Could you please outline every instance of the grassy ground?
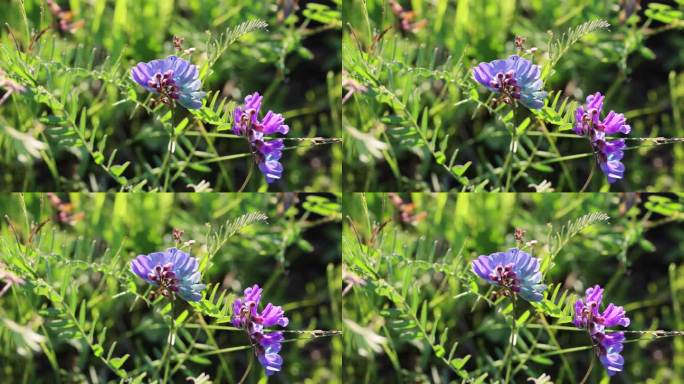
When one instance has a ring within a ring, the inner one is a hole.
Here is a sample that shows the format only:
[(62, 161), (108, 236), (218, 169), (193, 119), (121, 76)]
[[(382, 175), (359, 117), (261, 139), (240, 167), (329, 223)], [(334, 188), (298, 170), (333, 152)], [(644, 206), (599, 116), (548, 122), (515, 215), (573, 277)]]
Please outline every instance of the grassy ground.
[[(554, 383), (579, 383), (590, 367), (593, 355), (587, 334), (571, 325), (575, 300), (589, 287), (598, 284), (605, 288), (604, 307), (609, 301), (623, 307), (631, 320), (624, 347), (625, 370), (611, 381), (615, 383), (678, 383), (684, 375), (681, 297), (684, 286), (684, 264), (681, 241), (684, 213), (681, 197), (629, 194), (409, 194), (398, 197), (370, 193), (345, 196), (343, 214), (349, 218), (343, 229), (343, 263), (344, 381), (424, 383), (525, 383), (546, 373)], [(541, 260), (542, 281), (549, 286), (545, 298), (534, 306), (521, 299), (514, 310), (508, 298), (492, 296), (493, 289), (472, 272), (471, 260), (516, 246), (514, 229), (524, 229), (525, 250)], [(605, 370), (596, 360), (586, 383), (609, 383)], [(517, 344), (507, 353), (512, 318), (517, 322)], [(652, 332), (656, 330), (680, 331), (679, 335)]]
[[(243, 331), (231, 327), (232, 302), (245, 288), (256, 283), (264, 288), (263, 300), (282, 306), (290, 321), (281, 353), (284, 361), (282, 372), (272, 377), (271, 382), (340, 383), (342, 338), (331, 331), (340, 330), (341, 257), (339, 252), (340, 230), (340, 203), (335, 195), (253, 194), (75, 194), (59, 196), (61, 205), (45, 194), (11, 195), (0, 199), (0, 212), (6, 214), (0, 230), (0, 292), (7, 286), (0, 299), (0, 381), (8, 383), (143, 383), (160, 382), (168, 365), (168, 382), (182, 382), (206, 372), (214, 383), (237, 383), (248, 369), (244, 383), (266, 382), (263, 368), (257, 362), (247, 369), (252, 351)], [(162, 251), (174, 245), (172, 229), (183, 230), (182, 242), (195, 241), (181, 248), (199, 259), (203, 282), (209, 284), (201, 301), (191, 305), (178, 298), (172, 308), (167, 298), (150, 299), (150, 287), (130, 271), (130, 262), (136, 255)], [(166, 354), (170, 318), (177, 322), (175, 343)], [(24, 281), (7, 287), (16, 277)]]
[[(507, 0), (483, 1), (418, 1), (357, 0), (344, 3), (343, 65), (346, 100), (343, 107), (345, 184), (350, 191), (494, 190), (527, 191), (536, 190), (579, 191), (590, 176), (594, 156), (586, 139), (571, 133), (575, 106), (597, 90), (606, 95), (605, 108), (624, 114), (632, 128), (624, 161), (626, 168), (625, 179), (610, 187), (599, 170), (588, 183), (587, 190), (633, 191), (637, 190), (678, 191), (684, 183), (684, 154), (682, 112), (684, 105), (684, 58), (681, 54), (684, 4), (670, 1), (523, 1)], [(501, 104), (492, 108), (492, 94), (472, 79), (472, 68), (479, 63), (506, 58), (517, 52), (513, 41), (517, 35), (525, 38), (525, 50), (536, 46), (537, 52), (525, 56), (541, 66), (544, 89), (550, 93), (545, 106), (536, 112)], [(611, 27), (600, 27), (597, 20), (605, 20)]]
[[(129, 0), (57, 1), (63, 13), (54, 12), (45, 0), (13, 0), (5, 3), (0, 18), (0, 87), (8, 97), (0, 108), (0, 162), (2, 191), (153, 190), (191, 191), (212, 188), (216, 191), (237, 191), (247, 178), (245, 190), (337, 191), (341, 174), (340, 115), (340, 0), (303, 2), (296, 8), (291, 1), (182, 0), (138, 1)], [(245, 139), (230, 134), (233, 108), (256, 90), (265, 96), (263, 108), (282, 113), (291, 129), (285, 141), (283, 180), (269, 187), (258, 170), (249, 177), (251, 154)], [(130, 78), (130, 70), (136, 63), (165, 58), (177, 53), (199, 67), (204, 91), (210, 92), (203, 107), (192, 113), (178, 107), (172, 116), (166, 106), (153, 106), (150, 95)], [(177, 52), (172, 42), (175, 35), (184, 39), (182, 50), (194, 48), (192, 53)], [(164, 162), (174, 130), (176, 144), (168, 161)]]

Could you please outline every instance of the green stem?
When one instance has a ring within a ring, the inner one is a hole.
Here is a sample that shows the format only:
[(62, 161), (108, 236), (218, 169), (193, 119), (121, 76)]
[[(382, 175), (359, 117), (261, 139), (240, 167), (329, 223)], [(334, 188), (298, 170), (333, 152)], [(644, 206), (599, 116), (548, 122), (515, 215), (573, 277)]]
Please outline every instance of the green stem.
[(173, 109), (171, 109), (171, 128), (170, 137), (167, 149), (167, 151), (162, 164), (160, 175), (164, 175), (164, 182), (162, 191), (165, 192), (167, 191), (170, 173), (170, 160), (172, 153), (175, 149), (176, 141), (175, 127), (174, 120)]
[(512, 314), (512, 321), (510, 338), (509, 342), (504, 358), (506, 365), (506, 369), (505, 384), (509, 383), (511, 373), (512, 359), (511, 357), (513, 345), (517, 336), (517, 321), (516, 298), (515, 294), (511, 294), (513, 307)]
[[(595, 159), (593, 160), (590, 172), (590, 173), (585, 183), (579, 192), (581, 193), (585, 191), (588, 187), (593, 176), (597, 161), (599, 160)], [(589, 146), (592, 152), (594, 152), (594, 149), (591, 143), (591, 141), (589, 141)]]
[(583, 193), (587, 189), (590, 184), (590, 182), (592, 179), (596, 166), (596, 161), (592, 162), (592, 166), (590, 172), (590, 173), (586, 181), (583, 186), (579, 192), (579, 193)]
[(243, 191), (246, 187), (248, 183), (251, 178), (253, 171), (255, 162), (253, 158), (251, 159), (250, 160), (250, 165), (247, 176), (246, 177), (242, 185), (238, 191), (238, 193), (243, 192)]
[(164, 368), (163, 380), (162, 382), (163, 384), (167, 383), (168, 376), (170, 364), (170, 351), (172, 347), (172, 344), (175, 338), (175, 334), (176, 330), (175, 328), (174, 313), (174, 303), (172, 299), (171, 304), (170, 317), (169, 332), (167, 340), (167, 346), (162, 356), (162, 361)]
[[(559, 157), (561, 156), (560, 152), (552, 137), (580, 138), (582, 137), (574, 134), (570, 134), (554, 133), (551, 132), (550, 133), (543, 120), (537, 119), (542, 130), (541, 134), (546, 138), (551, 150)], [(560, 162), (560, 166), (566, 179), (568, 180), (569, 185), (574, 186), (575, 185), (574, 180), (567, 166), (564, 162)], [(527, 132), (527, 135), (530, 135), (534, 133), (540, 133), (538, 132)]]
[(585, 384), (589, 378), (592, 371), (595, 358), (594, 354), (595, 355), (593, 347), (593, 340), (590, 334), (589, 338), (592, 345), (592, 354), (589, 367), (585, 375), (581, 381), (580, 384)]
[(585, 384), (589, 378), (593, 368), (595, 358), (594, 357), (592, 353), (592, 358), (591, 358), (589, 367), (584, 377), (580, 383), (581, 384)]
[(245, 331), (248, 340), (252, 347), (248, 364), (246, 369), (242, 377), (238, 383), (239, 384), (243, 384), (246, 380), (248, 376), (252, 366), (254, 358), (255, 352), (256, 354), (254, 344), (251, 336), (248, 330), (246, 328)]
[(250, 356), (249, 360), (248, 365), (242, 377), (238, 383), (239, 384), (243, 384), (246, 380), (253, 364), (254, 358), (254, 352), (250, 353)]
[[(568, 327), (553, 325), (553, 326), (549, 324), (544, 315), (540, 315), (539, 317), (542, 323), (541, 326), (546, 330), (552, 344), (559, 350), (561, 350), (560, 344), (555, 336), (554, 332), (550, 331), (553, 329), (559, 330), (578, 331), (582, 331), (575, 327)], [(571, 382), (575, 382), (576, 380), (574, 372), (571, 368), (565, 354), (560, 354), (561, 361), (564, 369), (569, 378), (571, 378)], [(532, 328), (538, 326), (537, 324), (529, 324), (525, 327)]]
[[(512, 119), (514, 123), (511, 134), (511, 140), (508, 154), (507, 155), (503, 167), (502, 178), (505, 174), (506, 180), (504, 191), (507, 192), (509, 191), (512, 175), (512, 163), (513, 153), (517, 145), (517, 139), (518, 141), (517, 132), (517, 128), (515, 116), (515, 107), (513, 110), (513, 119)], [(501, 177), (499, 180), (499, 186), (501, 183)]]

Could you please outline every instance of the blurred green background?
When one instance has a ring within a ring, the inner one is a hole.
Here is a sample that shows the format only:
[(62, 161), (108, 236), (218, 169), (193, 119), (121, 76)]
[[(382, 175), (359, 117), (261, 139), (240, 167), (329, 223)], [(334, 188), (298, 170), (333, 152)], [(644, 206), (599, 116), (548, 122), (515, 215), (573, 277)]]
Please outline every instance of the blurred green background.
[[(264, 95), (263, 109), (283, 114), (290, 129), (288, 138), (341, 137), (339, 113), (341, 57), (339, 0), (307, 1), (168, 0), (152, 1), (116, 0), (86, 0), (55, 1), (64, 13), (54, 13), (45, 0), (3, 0), (0, 39), (2, 76), (25, 86), (26, 92), (16, 92), (0, 107), (1, 188), (7, 191), (68, 191), (154, 188), (152, 177), (166, 151), (169, 133), (157, 119), (135, 104), (146, 101), (147, 93), (130, 79), (130, 70), (135, 64), (176, 54), (171, 38), (178, 36), (184, 39), (183, 49), (195, 48), (189, 60), (200, 67), (203, 77), (203, 90), (218, 93), (219, 101), (225, 97), (224, 112), (257, 90)], [(216, 159), (250, 152), (244, 139), (230, 138), (208, 119), (196, 120), (181, 108), (175, 114), (176, 123), (186, 116), (191, 120), (178, 144), (174, 171), (181, 169), (172, 186), (175, 191), (191, 191), (190, 185), (206, 180), (215, 191), (236, 191), (247, 175), (250, 161), (247, 157)], [(341, 174), (341, 146), (337, 144), (316, 145), (311, 141), (285, 141), (290, 149), (282, 154), (285, 171), (282, 181), (267, 188), (273, 191), (338, 191)], [(222, 52), (213, 44), (228, 30), (234, 31), (241, 23), (258, 19), (265, 21), (269, 27), (245, 34)], [(91, 151), (75, 136), (69, 120), (80, 126), (82, 109), (86, 114), (84, 131), (87, 141), (92, 140)], [(116, 149), (112, 165), (130, 164), (123, 170), (107, 171), (97, 164), (98, 152), (103, 154), (105, 166)], [(258, 173), (252, 177), (247, 190), (267, 190), (264, 178)], [(67, 23), (64, 31), (60, 26), (60, 19)], [(54, 100), (67, 106), (62, 111)]]
[[(604, 306), (611, 302), (624, 307), (631, 322), (629, 331), (684, 330), (681, 297), (684, 292), (684, 247), (680, 240), (684, 233), (684, 202), (681, 195), (619, 194), (433, 194), (421, 193), (394, 195), (377, 193), (357, 194), (344, 197), (343, 262), (344, 381), (423, 383), (471, 382), (490, 383), (502, 380), (502, 360), (510, 332), (504, 305), (491, 306), (483, 299), (491, 293), (490, 287), (473, 273), (470, 262), (477, 257), (515, 247), (514, 229), (524, 229), (526, 242), (536, 241), (527, 251), (543, 260), (560, 244), (560, 249), (544, 279), (550, 290), (559, 289), (556, 301), (541, 315), (525, 301), (518, 309), (518, 315), (525, 318), (524, 311), (530, 311), (526, 328), (520, 334), (514, 355), (512, 382), (526, 383), (546, 372), (554, 383), (576, 383), (581, 381), (589, 365), (591, 354), (586, 335), (572, 326), (569, 318), (577, 295), (583, 295), (586, 288), (598, 284), (605, 288)], [(625, 361), (624, 372), (612, 379), (612, 383), (679, 383), (684, 375), (684, 336), (653, 339), (653, 334), (628, 334), (623, 354)], [(603, 367), (596, 361), (588, 383), (609, 383)], [(594, 211), (609, 215), (609, 220), (584, 221), (579, 227), (567, 225)], [(581, 229), (574, 237), (556, 236), (564, 225), (566, 234), (571, 228)]]
[[(172, 229), (184, 230), (183, 242), (194, 240), (194, 244), (184, 249), (208, 266), (201, 280), (218, 293), (209, 302), (201, 301), (202, 310), (176, 299), (174, 313), (178, 320), (187, 309), (188, 313), (171, 354), (173, 373), (171, 382), (186, 382), (186, 377), (198, 377), (203, 371), (216, 383), (238, 383), (246, 368), (250, 349), (229, 350), (247, 344), (244, 333), (220, 328), (231, 324), (220, 320), (232, 314), (231, 303), (247, 287), (256, 283), (264, 287), (263, 302), (282, 306), (290, 322), (286, 334), (281, 354), (284, 360), (283, 371), (268, 381), (287, 383), (340, 383), (342, 341), (339, 336), (314, 337), (313, 330), (339, 330), (341, 305), (340, 202), (336, 195), (244, 194), (71, 194), (58, 196), (60, 203), (44, 194), (24, 194), (7, 195), (0, 199), (0, 213), (4, 217), (0, 229), (0, 288), (10, 282), (6, 272), (22, 277), (25, 282), (11, 287), (0, 299), (0, 382), (7, 383), (97, 383), (121, 382), (110, 365), (119, 363), (127, 382), (147, 383), (157, 381), (160, 369), (159, 359), (166, 344), (169, 322), (162, 317), (164, 301), (149, 307), (143, 300), (149, 287), (130, 271), (130, 261), (139, 254), (147, 254), (174, 246)], [(256, 361), (246, 382), (265, 382), (264, 370)], [(84, 305), (83, 330), (93, 338), (85, 337), (74, 322)], [(266, 221), (241, 216), (260, 212), (267, 217)], [(97, 357), (99, 348), (103, 348), (105, 357), (113, 347), (113, 354), (104, 361)], [(27, 329), (10, 328), (5, 321), (10, 321)], [(115, 360), (127, 354), (131, 356), (123, 362)], [(32, 333), (42, 335), (44, 339), (36, 341)], [(229, 237), (230, 228), (240, 230)]]
[[(587, 95), (599, 91), (606, 95), (605, 112), (612, 110), (625, 114), (634, 138), (683, 137), (682, 112), (684, 108), (684, 34), (684, 5), (683, 1), (503, 0), (448, 0), (424, 1), (350, 0), (343, 3), (345, 26), (343, 37), (344, 94), (351, 94), (343, 106), (345, 184), (350, 191), (393, 191), (490, 190), (496, 188), (497, 174), (508, 152), (510, 135), (506, 132), (532, 116), (532, 122), (518, 148), (516, 163), (533, 163), (515, 169), (514, 191), (532, 191), (546, 179), (556, 191), (579, 191), (587, 178), (591, 167), (591, 157), (560, 159), (590, 151), (586, 139), (563, 136), (571, 126), (550, 124), (547, 115), (545, 128), (523, 107), (514, 121), (505, 116), (509, 109), (493, 113), (484, 108), (490, 93), (472, 79), (472, 68), (479, 63), (505, 58), (516, 53), (514, 38), (520, 36), (526, 38), (525, 49), (537, 47), (533, 62), (543, 67), (548, 64), (549, 43), (586, 22), (603, 18), (610, 24), (610, 28), (587, 34), (567, 50), (545, 79), (545, 90), (560, 92), (557, 111), (565, 97), (583, 103)], [(679, 191), (684, 183), (684, 146), (680, 143), (655, 146), (653, 141), (627, 141), (628, 147), (638, 147), (625, 153), (625, 180), (609, 187), (603, 174), (595, 175), (587, 190), (640, 191)], [(574, 120), (573, 108), (567, 119)]]

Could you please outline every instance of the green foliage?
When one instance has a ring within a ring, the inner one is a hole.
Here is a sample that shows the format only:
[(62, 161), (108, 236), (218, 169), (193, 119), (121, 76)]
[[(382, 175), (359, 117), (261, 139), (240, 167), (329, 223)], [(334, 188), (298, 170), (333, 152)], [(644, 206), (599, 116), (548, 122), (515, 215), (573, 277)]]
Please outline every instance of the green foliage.
[[(337, 30), (341, 28), (339, 4), (307, 7), (308, 12), (290, 12), (286, 18), (272, 11), (281, 6), (275, 1), (258, 3), (228, 0), (174, 2), (170, 0), (147, 2), (132, 7), (133, 1), (72, 1), (58, 6), (71, 12), (72, 29), (61, 30), (59, 16), (43, 1), (11, 1), (0, 20), (5, 26), (0, 34), (0, 87), (6, 92), (0, 115), (1, 182), (5, 190), (180, 191), (238, 190), (244, 183), (244, 190), (274, 189), (336, 191), (341, 177), (339, 140), (341, 130), (334, 105), (339, 102), (340, 91), (332, 79), (339, 81), (341, 68)], [(232, 111), (247, 95), (257, 91), (264, 95), (264, 109), (283, 114), (290, 128), (283, 157), (284, 173), (282, 182), (269, 186), (259, 172), (249, 173), (253, 155), (245, 139), (226, 132), (232, 125)], [(209, 92), (201, 109), (190, 111), (158, 105), (151, 94), (131, 80), (130, 71), (135, 64), (175, 54), (199, 66), (203, 89)], [(172, 44), (174, 35), (184, 39), (180, 50)], [(316, 163), (315, 175), (303, 171)]]
[[(344, 2), (345, 27), (342, 38), (343, 86), (346, 91), (343, 108), (345, 185), (348, 191), (570, 191), (615, 189), (676, 191), (683, 180), (677, 162), (668, 160), (673, 153), (678, 159), (682, 156), (679, 91), (682, 57), (675, 54), (681, 45), (681, 19), (658, 21), (652, 17), (658, 12), (675, 17), (681, 11), (675, 5), (648, 4), (645, 14), (636, 11), (640, 5), (624, 1), (618, 5), (599, 2), (519, 1), (397, 1), (404, 13), (384, 0)], [(587, 139), (571, 132), (577, 107), (598, 90), (606, 95), (605, 112), (623, 113), (632, 129), (623, 161), (626, 169), (625, 180), (610, 187), (599, 169), (592, 173), (594, 153)], [(542, 109), (530, 111), (522, 106), (493, 105), (494, 94), (472, 79), (472, 68), (479, 63), (506, 58), (515, 53), (541, 66), (544, 89), (549, 94)], [(524, 49), (517, 49), (513, 43), (517, 36), (525, 38)], [(655, 167), (646, 158), (664, 166)]]
[[(282, 306), (289, 321), (281, 354), (284, 360), (282, 377), (295, 381), (317, 380), (338, 384), (341, 364), (338, 331), (342, 326), (336, 296), (340, 286), (339, 215), (324, 216), (305, 210), (295, 194), (288, 197), (296, 202), (283, 209), (283, 198), (271, 194), (239, 194), (74, 194), (60, 197), (63, 205), (54, 206), (54, 199), (42, 194), (8, 195), (0, 201), (0, 211), (6, 219), (0, 229), (0, 351), (0, 376), (9, 381), (52, 382), (86, 382), (97, 376), (99, 382), (158, 382), (166, 375), (164, 367), (168, 360), (168, 382), (180, 382), (205, 372), (214, 382), (237, 383), (247, 367), (252, 348), (242, 330), (230, 325), (233, 300), (255, 282), (264, 288), (264, 300)], [(135, 256), (175, 246), (198, 258), (203, 282), (207, 284), (202, 300), (192, 303), (147, 295), (152, 288), (131, 272), (130, 263)], [(250, 371), (245, 382), (258, 383), (266, 377), (258, 363)], [(328, 205), (339, 204), (335, 195), (301, 196), (302, 201), (311, 196)], [(171, 235), (172, 229), (184, 230), (180, 243)], [(286, 231), (294, 238), (284, 243), (281, 233)]]
[[(680, 334), (677, 294), (682, 287), (677, 271), (682, 265), (681, 247), (676, 240), (682, 231), (681, 196), (642, 194), (403, 194), (399, 197), (424, 219), (408, 222), (387, 194), (371, 193), (345, 195), (344, 213), (347, 218), (343, 229), (344, 333), (344, 381), (431, 382), (504, 382), (510, 360), (510, 382), (549, 381), (556, 383), (577, 383), (583, 378), (593, 354), (586, 333), (572, 325), (575, 303), (588, 287), (598, 284), (605, 288), (604, 308), (608, 301), (624, 307), (631, 321), (624, 350), (625, 368), (622, 377), (643, 381), (678, 374), (680, 359), (673, 354), (662, 360), (643, 355), (644, 349), (671, 349), (672, 339), (657, 340)], [(532, 304), (518, 298), (515, 305), (503, 295), (491, 295), (496, 290), (472, 272), (472, 259), (517, 246), (542, 260), (543, 282), (548, 285), (542, 300)], [(608, 377), (597, 361), (587, 382), (598, 382)], [(524, 238), (517, 243), (513, 235), (515, 229), (525, 230)], [(511, 324), (515, 322), (514, 343), (509, 345)], [(674, 348), (682, 347), (677, 336)], [(633, 240), (633, 230), (642, 228)]]
[(569, 29), (556, 38), (552, 38), (549, 43), (548, 50), (549, 59), (547, 63), (547, 68), (553, 68), (560, 59), (572, 45), (576, 43), (587, 34), (609, 28), (610, 24), (605, 20), (601, 19), (597, 19), (586, 22), (574, 28)]
[[(216, 63), (229, 47), (231, 45), (239, 40), (243, 36), (254, 31), (267, 29), (268, 25), (265, 21), (258, 19), (254, 19), (242, 23), (235, 27), (226, 29), (226, 31), (215, 38), (214, 37), (210, 38), (207, 49), (210, 54), (209, 58), (205, 65), (207, 68), (211, 68), (215, 62)], [(201, 73), (205, 74), (206, 70)]]
[(572, 221), (570, 221), (564, 225), (549, 238), (548, 245), (549, 252), (548, 256), (544, 258), (540, 267), (541, 271), (544, 272), (553, 267), (553, 260), (574, 236), (578, 235), (582, 230), (594, 224), (604, 222), (610, 219), (604, 212), (592, 212)]

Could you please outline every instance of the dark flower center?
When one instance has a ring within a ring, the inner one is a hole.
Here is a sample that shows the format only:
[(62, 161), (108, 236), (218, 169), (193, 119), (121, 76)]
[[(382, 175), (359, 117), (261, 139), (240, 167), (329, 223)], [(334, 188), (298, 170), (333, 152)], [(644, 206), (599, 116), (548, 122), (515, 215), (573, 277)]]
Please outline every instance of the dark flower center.
[(164, 73), (158, 72), (148, 80), (148, 86), (155, 89), (161, 96), (160, 97), (161, 102), (170, 106), (173, 106), (175, 100), (179, 98), (180, 94), (179, 89), (173, 78), (173, 70), (168, 70)]
[(260, 149), (263, 147), (264, 143), (259, 132), (263, 132), (264, 129), (262, 124), (257, 121), (254, 121), (253, 117), (257, 114), (257, 110), (250, 108), (243, 112), (240, 118), (238, 132), (236, 133), (243, 135), (249, 143), (253, 158), (256, 163), (262, 163), (266, 158), (261, 154)]
[(581, 325), (586, 328), (588, 328), (591, 324), (592, 326), (593, 314), (593, 309), (597, 306), (597, 302), (591, 301), (583, 305), (580, 315), (581, 317)]
[(607, 162), (607, 155), (606, 155), (604, 150), (606, 144), (604, 140), (598, 139), (593, 139), (591, 143), (597, 156), (600, 163), (604, 163)]
[(520, 280), (518, 279), (516, 274), (513, 270), (513, 263), (510, 263), (504, 266), (500, 264), (494, 270), (489, 276), (492, 280), (506, 289), (503, 293), (506, 296), (512, 292), (516, 293), (520, 291)]
[(520, 99), (521, 95), (521, 89), (514, 77), (515, 75), (515, 70), (510, 70), (505, 73), (499, 71), (494, 78), (490, 81), (490, 85), (497, 90), (502, 94), (501, 101), (507, 104), (512, 104), (514, 100)]
[(175, 274), (172, 270), (173, 266), (171, 262), (163, 265), (157, 265), (148, 275), (148, 279), (149, 279), (155, 282), (159, 285), (159, 293), (164, 296), (168, 298), (172, 297), (172, 293), (179, 291), (179, 282)]
[(595, 108), (591, 108), (586, 111), (582, 116), (581, 123), (581, 134), (585, 135), (590, 133), (592, 137), (596, 135), (597, 131), (605, 132), (605, 124), (600, 122), (594, 125), (594, 116), (599, 114), (599, 111)]
[(600, 112), (595, 108), (589, 108), (582, 116), (580, 132), (579, 133), (587, 136), (599, 162), (600, 163), (607, 163), (607, 156), (605, 152), (606, 143), (604, 139), (601, 138), (605, 137), (599, 133), (605, 132), (606, 126), (603, 122), (594, 123), (594, 117)]

